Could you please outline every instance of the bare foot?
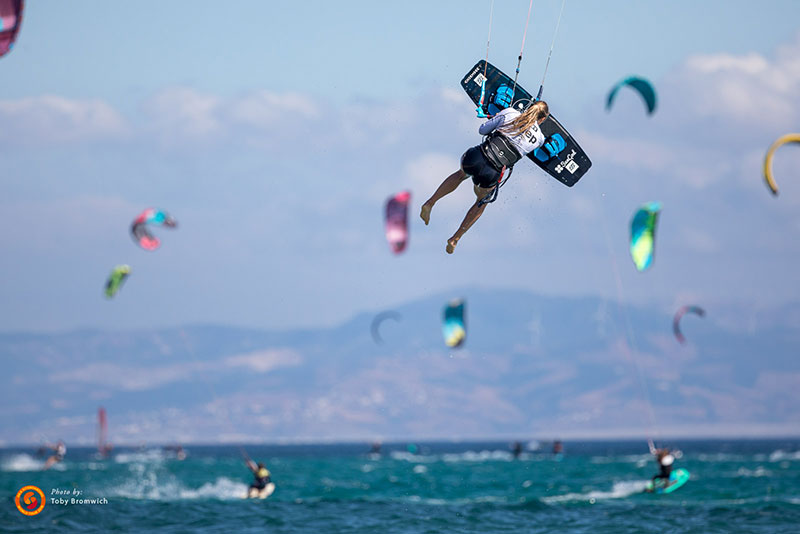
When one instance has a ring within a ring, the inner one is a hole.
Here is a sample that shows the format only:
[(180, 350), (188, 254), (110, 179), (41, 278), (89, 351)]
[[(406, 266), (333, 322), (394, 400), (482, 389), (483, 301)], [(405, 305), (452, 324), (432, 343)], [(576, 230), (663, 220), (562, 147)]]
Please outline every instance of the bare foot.
[(420, 216), (423, 221), (424, 221), (425, 225), (428, 225), (429, 223), (432, 206), (427, 203), (426, 203), (422, 205), (421, 210)]
[(453, 253), (458, 242), (458, 240), (451, 239), (447, 241), (446, 252), (449, 254), (453, 254)]

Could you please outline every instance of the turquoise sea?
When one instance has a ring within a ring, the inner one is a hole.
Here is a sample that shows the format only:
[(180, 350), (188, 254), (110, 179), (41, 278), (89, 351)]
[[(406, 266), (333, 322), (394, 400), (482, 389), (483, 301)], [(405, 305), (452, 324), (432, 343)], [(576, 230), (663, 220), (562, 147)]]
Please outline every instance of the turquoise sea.
[[(422, 443), (413, 454), (407, 444), (384, 444), (380, 454), (370, 454), (369, 444), (351, 444), (246, 446), (247, 454), (268, 464), (278, 489), (268, 500), (242, 500), (251, 477), (236, 446), (187, 446), (185, 461), (159, 448), (117, 449), (109, 459), (96, 459), (94, 450), (69, 448), (65, 461), (48, 472), (40, 471), (43, 461), (32, 449), (0, 449), (0, 532), (85, 532), (228, 533), (232, 532), (319, 533), (485, 533), (489, 532), (552, 533), (800, 533), (800, 439), (752, 440), (671, 441), (666, 443), (684, 453), (675, 465), (690, 470), (691, 480), (674, 494), (659, 496), (641, 493), (646, 481), (657, 470), (644, 442), (565, 442), (563, 456), (552, 455), (546, 442), (537, 450), (534, 442), (515, 460), (507, 443)], [(13, 502), (19, 488), (34, 484), (47, 495), (47, 503), (39, 515), (29, 517), (20, 513)], [(68, 492), (67, 504), (53, 503), (54, 491)], [(108, 501), (104, 504), (69, 503), (77, 494), (77, 499)]]

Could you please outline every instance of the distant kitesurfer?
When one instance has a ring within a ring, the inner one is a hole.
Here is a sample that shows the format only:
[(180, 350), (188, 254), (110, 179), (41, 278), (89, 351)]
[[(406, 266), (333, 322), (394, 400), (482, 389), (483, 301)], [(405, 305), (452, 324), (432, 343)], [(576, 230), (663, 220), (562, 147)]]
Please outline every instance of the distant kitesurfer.
[(52, 450), (53, 454), (49, 456), (44, 465), (43, 470), (47, 470), (57, 463), (63, 461), (66, 454), (66, 447), (63, 441), (59, 440), (55, 445), (45, 445), (45, 448)]
[(265, 466), (263, 462), (256, 463), (249, 458), (246, 458), (246, 463), (248, 467), (254, 475), (254, 482), (249, 486), (248, 493), (248, 497), (252, 498), (259, 497), (263, 494), (270, 495), (274, 489), (274, 483), (271, 482), (271, 476), (270, 472)]
[(663, 484), (668, 486), (675, 458), (669, 449), (665, 448), (660, 449), (656, 449), (652, 441), (649, 444), (651, 453), (655, 456), (660, 468), (659, 472), (651, 478), (654, 486), (656, 485), (658, 479), (663, 479)]
[(514, 458), (519, 458), (523, 450), (522, 442), (516, 441), (512, 444), (511, 448)]
[(478, 220), (491, 196), (495, 194), (504, 174), (520, 159), (545, 143), (545, 138), (539, 126), (549, 115), (549, 109), (546, 102), (539, 100), (530, 105), (522, 112), (512, 107), (503, 109), (479, 127), (479, 134), (488, 136), (482, 143), (467, 150), (462, 156), (460, 169), (447, 177), (434, 193), (422, 206), (420, 216), (427, 226), (431, 211), (436, 202), (453, 191), (468, 177), (472, 178), (476, 200), (469, 209), (459, 228), (447, 242), (446, 251), (451, 254), (466, 231)]
[(553, 446), (552, 451), (554, 455), (558, 455), (563, 454), (563, 445), (561, 441), (560, 440), (556, 440), (553, 442)]
[(174, 452), (177, 460), (182, 461), (186, 459), (186, 452), (180, 444), (176, 444), (174, 445), (170, 445), (164, 446), (164, 450), (168, 452)]

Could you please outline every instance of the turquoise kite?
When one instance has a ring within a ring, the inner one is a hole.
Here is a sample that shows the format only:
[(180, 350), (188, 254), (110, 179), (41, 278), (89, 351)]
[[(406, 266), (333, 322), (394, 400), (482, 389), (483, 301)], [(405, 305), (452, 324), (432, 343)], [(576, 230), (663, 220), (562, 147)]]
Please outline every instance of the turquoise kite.
[(654, 253), (656, 227), (659, 213), (662, 205), (658, 202), (649, 202), (641, 207), (635, 214), (631, 221), (631, 233), (630, 250), (632, 258), (638, 271), (644, 271), (650, 267), (653, 261)]
[(112, 271), (106, 283), (105, 294), (107, 298), (113, 298), (119, 290), (124, 282), (131, 272), (131, 268), (127, 265), (117, 265)]
[(633, 76), (624, 79), (616, 84), (609, 93), (607, 99), (606, 109), (610, 110), (617, 91), (622, 87), (627, 85), (636, 90), (642, 97), (647, 107), (649, 116), (655, 111), (656, 105), (656, 93), (651, 83), (645, 79)]
[(457, 299), (448, 303), (444, 309), (442, 329), (444, 340), (448, 347), (457, 348), (463, 344), (466, 336), (466, 326), (464, 317), (465, 303), (462, 299)]

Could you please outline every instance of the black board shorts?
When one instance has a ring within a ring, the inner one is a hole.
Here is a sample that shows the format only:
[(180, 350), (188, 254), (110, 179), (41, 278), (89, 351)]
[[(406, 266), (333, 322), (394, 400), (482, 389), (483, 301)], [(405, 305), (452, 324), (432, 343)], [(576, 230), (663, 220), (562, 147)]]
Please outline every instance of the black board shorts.
[(501, 173), (492, 166), (483, 153), (478, 145), (469, 149), (462, 155), (461, 162), (461, 169), (467, 174), (471, 176), (474, 184), (482, 188), (488, 189), (493, 187), (497, 184), (501, 177)]

